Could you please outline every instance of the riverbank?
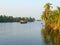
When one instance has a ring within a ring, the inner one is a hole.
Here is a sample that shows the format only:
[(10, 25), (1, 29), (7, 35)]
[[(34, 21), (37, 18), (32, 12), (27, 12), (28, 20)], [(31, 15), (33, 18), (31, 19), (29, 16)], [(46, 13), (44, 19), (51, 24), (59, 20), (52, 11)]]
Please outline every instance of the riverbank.
[(23, 21), (31, 22), (35, 21), (35, 18), (27, 17), (19, 17), (7, 16), (3, 15), (5, 16), (0, 15), (0, 22), (20, 22), (20, 20), (25, 20)]

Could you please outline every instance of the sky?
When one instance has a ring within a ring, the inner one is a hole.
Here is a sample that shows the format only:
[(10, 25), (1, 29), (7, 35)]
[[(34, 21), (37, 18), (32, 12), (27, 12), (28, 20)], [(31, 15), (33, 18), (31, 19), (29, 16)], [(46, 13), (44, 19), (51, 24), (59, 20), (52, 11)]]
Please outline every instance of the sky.
[(41, 19), (40, 18), (44, 9), (44, 5), (47, 3), (51, 3), (53, 7), (53, 9), (56, 9), (57, 6), (60, 6), (60, 0), (0, 0), (0, 15), (12, 16), (17, 17), (33, 17), (37, 19)]

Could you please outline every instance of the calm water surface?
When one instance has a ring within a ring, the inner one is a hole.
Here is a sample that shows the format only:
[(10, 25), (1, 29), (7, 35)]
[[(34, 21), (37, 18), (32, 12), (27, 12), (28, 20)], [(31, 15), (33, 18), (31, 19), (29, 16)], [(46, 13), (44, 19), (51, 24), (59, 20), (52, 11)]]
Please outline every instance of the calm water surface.
[(0, 45), (44, 45), (43, 39), (41, 34), (41, 30), (43, 26), (41, 23), (42, 22), (34, 22), (25, 24), (21, 24), (16, 22), (14, 23), (0, 23)]

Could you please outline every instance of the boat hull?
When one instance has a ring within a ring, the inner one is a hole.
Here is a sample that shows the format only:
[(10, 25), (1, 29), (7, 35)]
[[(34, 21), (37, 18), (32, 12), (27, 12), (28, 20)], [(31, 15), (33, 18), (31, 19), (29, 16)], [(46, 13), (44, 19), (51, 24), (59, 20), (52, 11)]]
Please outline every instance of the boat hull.
[(19, 22), (22, 24), (28, 23), (26, 22)]

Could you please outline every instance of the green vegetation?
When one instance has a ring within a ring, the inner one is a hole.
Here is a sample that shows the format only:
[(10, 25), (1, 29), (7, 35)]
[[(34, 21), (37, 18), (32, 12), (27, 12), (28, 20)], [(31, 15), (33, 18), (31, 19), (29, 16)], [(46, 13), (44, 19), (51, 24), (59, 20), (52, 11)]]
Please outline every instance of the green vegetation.
[[(50, 3), (48, 3), (44, 6), (45, 7), (45, 11), (43, 12), (42, 19), (43, 21), (45, 21), (45, 25), (50, 28), (50, 30), (56, 32), (57, 30), (59, 31), (60, 30), (60, 7), (57, 7), (57, 9), (56, 10), (51, 10), (51, 8), (52, 7)], [(49, 30), (49, 29), (48, 30)]]
[(3, 15), (5, 16), (0, 15), (0, 22), (19, 22), (20, 20), (24, 20), (28, 22), (32, 22), (35, 21), (35, 18), (27, 17), (19, 17), (7, 16)]
[(60, 45), (60, 7), (56, 7), (58, 8), (55, 10), (51, 10), (51, 5), (52, 4), (48, 3), (44, 6), (45, 8), (45, 9), (42, 16), (42, 20), (45, 21), (45, 27), (46, 28), (42, 29), (42, 34), (44, 38), (44, 41), (46, 45)]

